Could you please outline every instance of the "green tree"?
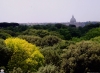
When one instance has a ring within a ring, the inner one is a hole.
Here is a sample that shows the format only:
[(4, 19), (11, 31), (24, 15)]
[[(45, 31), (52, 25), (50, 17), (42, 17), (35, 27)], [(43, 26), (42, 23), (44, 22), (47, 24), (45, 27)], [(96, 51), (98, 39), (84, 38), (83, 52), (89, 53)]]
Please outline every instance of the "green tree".
[(56, 36), (50, 35), (49, 36), (45, 36), (42, 40), (42, 42), (41, 42), (43, 46), (52, 46), (62, 41), (61, 40), (61, 39)]
[(65, 40), (70, 40), (72, 38), (69, 30), (67, 29), (60, 29), (58, 30), (59, 34), (63, 35)]
[(84, 39), (89, 40), (92, 38), (99, 36), (100, 36), (100, 28), (94, 28), (90, 30), (84, 35), (86, 36), (83, 36)]
[(82, 35), (81, 31), (77, 28), (73, 27), (69, 27), (68, 29), (71, 35), (71, 37), (80, 37)]
[(52, 64), (56, 66), (59, 66), (61, 61), (61, 56), (60, 58), (61, 50), (59, 49), (55, 50), (53, 49), (48, 47), (48, 48), (41, 49), (41, 52), (44, 56), (45, 61), (45, 65)]
[(82, 41), (78, 43), (77, 43), (74, 45), (70, 45), (68, 49), (66, 49), (62, 55), (62, 64), (61, 65), (63, 70), (67, 73), (85, 73), (90, 71), (91, 72), (100, 72), (100, 44), (90, 41)]
[(0, 39), (0, 68), (2, 66), (6, 67), (10, 58), (12, 54), (12, 52), (8, 50), (8, 49), (5, 44), (3, 39)]
[(1, 39), (5, 39), (11, 37), (11, 35), (7, 33), (0, 33), (0, 37)]
[[(80, 29), (82, 33), (83, 34), (84, 34), (90, 30), (94, 28), (100, 27), (100, 23), (94, 23), (96, 24), (91, 23), (87, 23), (83, 28), (81, 26), (81, 29)], [(79, 26), (79, 28), (80, 28), (80, 27)]]
[(72, 41), (77, 42), (79, 42), (83, 40), (82, 38), (73, 37), (72, 40)]
[(18, 68), (14, 67), (12, 71), (9, 71), (9, 73), (23, 73), (22, 69), (19, 67)]
[(49, 34), (48, 30), (39, 30), (33, 29), (29, 29), (23, 32), (24, 35), (33, 35), (38, 36), (43, 38), (45, 36), (49, 35)]
[(43, 39), (37, 36), (29, 35), (19, 35), (18, 37), (27, 41), (30, 43), (35, 44), (37, 46), (41, 46), (41, 40)]
[(40, 37), (42, 38), (50, 34), (49, 33), (47, 30), (39, 30), (39, 32), (38, 30), (36, 34)]
[(95, 42), (100, 43), (100, 36), (97, 37), (90, 39)]
[(59, 71), (57, 67), (55, 65), (49, 64), (49, 65), (44, 66), (46, 67), (40, 67), (38, 71), (36, 72), (39, 73), (59, 73)]
[(50, 31), (50, 35), (56, 36), (62, 39), (64, 39), (64, 35), (59, 34), (59, 32), (55, 31)]

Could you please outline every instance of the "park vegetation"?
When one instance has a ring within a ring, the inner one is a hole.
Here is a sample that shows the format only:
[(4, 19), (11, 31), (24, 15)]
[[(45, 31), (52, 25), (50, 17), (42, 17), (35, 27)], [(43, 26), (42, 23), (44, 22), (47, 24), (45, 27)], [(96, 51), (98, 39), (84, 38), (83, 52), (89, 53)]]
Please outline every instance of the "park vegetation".
[(83, 27), (77, 27), (74, 25), (67, 26), (62, 23), (49, 24), (43, 25), (21, 25), (17, 23), (0, 23), (0, 69), (4, 69), (5, 71), (5, 73), (79, 73), (96, 72), (100, 72), (100, 23), (90, 24), (89, 23)]

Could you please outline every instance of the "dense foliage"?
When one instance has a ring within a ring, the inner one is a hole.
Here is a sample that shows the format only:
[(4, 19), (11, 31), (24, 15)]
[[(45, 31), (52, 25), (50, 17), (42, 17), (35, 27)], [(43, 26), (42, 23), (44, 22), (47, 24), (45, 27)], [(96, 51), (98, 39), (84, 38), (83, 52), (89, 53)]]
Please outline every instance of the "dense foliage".
[(77, 43), (74, 45), (70, 45), (68, 49), (65, 51), (64, 52), (62, 55), (63, 60), (62, 65), (62, 66), (66, 73), (83, 73), (91, 71), (94, 72), (100, 72), (100, 44), (94, 43), (96, 42), (88, 41), (84, 41)]
[(51, 23), (44, 25), (21, 25), (17, 23), (0, 23), (0, 65), (0, 69), (5, 69), (5, 72), (8, 73), (79, 73), (96, 72), (100, 72), (100, 23), (92, 24), (93, 23), (88, 24), (83, 27), (77, 27), (74, 25), (72, 25), (68, 26), (62, 23), (57, 23), (53, 24)]
[(5, 40), (6, 45), (12, 53), (11, 59), (10, 59), (8, 63), (8, 67), (9, 69), (13, 69), (15, 67), (19, 67), (23, 69), (25, 73), (26, 71), (27, 73), (27, 70), (33, 71), (37, 71), (40, 66), (42, 66), (44, 58), (42, 54), (41, 54), (36, 46), (31, 44), (32, 43), (28, 43), (27, 41), (17, 38), (9, 38)]

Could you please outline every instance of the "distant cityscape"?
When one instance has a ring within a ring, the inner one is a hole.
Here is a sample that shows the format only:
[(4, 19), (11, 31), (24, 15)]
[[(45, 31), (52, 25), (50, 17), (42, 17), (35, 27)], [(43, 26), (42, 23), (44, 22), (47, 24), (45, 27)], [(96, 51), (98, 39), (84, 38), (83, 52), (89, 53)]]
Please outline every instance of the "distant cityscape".
[(94, 24), (99, 23), (95, 21), (90, 22), (92, 21), (84, 22), (77, 22), (73, 15), (72, 14), (72, 19), (71, 17), (70, 22), (66, 23), (66, 25), (75, 25), (77, 27), (84, 27), (85, 25), (90, 23), (91, 25), (91, 23)]
[[(74, 18), (73, 14), (69, 22), (62, 22), (60, 23), (68, 26), (71, 25), (75, 25), (77, 27), (83, 27), (88, 24), (95, 24), (100, 22), (98, 21), (91, 21), (81, 22), (77, 22), (75, 16)], [(56, 24), (57, 22), (53, 23), (19, 23), (22, 25), (43, 25), (52, 24)]]

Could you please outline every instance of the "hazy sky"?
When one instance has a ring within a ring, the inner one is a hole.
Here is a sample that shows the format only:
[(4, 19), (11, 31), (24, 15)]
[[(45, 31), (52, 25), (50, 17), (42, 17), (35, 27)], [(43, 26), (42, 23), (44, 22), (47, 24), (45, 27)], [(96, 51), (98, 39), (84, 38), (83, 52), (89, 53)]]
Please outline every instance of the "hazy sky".
[(73, 14), (76, 19), (76, 20), (81, 22), (84, 21), (100, 21), (100, 0), (0, 0), (0, 22), (15, 22), (24, 23), (31, 22), (29, 23), (34, 22), (69, 22)]

